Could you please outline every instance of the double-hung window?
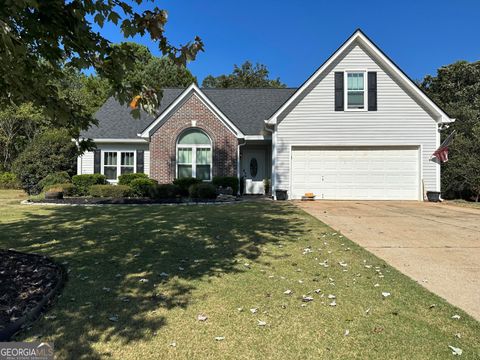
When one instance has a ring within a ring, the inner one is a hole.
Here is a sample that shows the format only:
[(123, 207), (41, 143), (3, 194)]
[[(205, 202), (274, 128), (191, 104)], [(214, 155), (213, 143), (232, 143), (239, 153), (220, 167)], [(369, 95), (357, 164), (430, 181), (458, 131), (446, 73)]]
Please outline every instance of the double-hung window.
[(347, 97), (346, 105), (347, 110), (361, 110), (366, 109), (366, 105), (365, 82), (365, 72), (346, 72), (346, 99)]
[(103, 154), (103, 174), (106, 176), (107, 180), (115, 182), (118, 180), (118, 176), (123, 174), (134, 173), (135, 171), (135, 151), (104, 151)]
[(203, 132), (197, 129), (189, 129), (182, 133), (177, 142), (177, 178), (190, 177), (194, 177), (198, 179), (207, 181), (211, 180), (212, 160), (212, 150), (210, 138)]

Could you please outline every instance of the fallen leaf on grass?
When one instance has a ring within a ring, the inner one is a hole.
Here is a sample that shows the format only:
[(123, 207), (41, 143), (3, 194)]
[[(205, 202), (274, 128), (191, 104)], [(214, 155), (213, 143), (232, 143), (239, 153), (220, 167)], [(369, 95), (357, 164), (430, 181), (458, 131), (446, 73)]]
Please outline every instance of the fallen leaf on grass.
[(373, 329), (373, 332), (376, 333), (380, 333), (384, 331), (384, 328), (379, 326), (375, 326)]
[(448, 345), (448, 347), (452, 350), (452, 354), (456, 356), (457, 354), (458, 356), (462, 355), (463, 352), (462, 349)]
[(202, 322), (207, 320), (208, 318), (209, 317), (203, 314), (200, 314), (197, 316), (197, 320)]

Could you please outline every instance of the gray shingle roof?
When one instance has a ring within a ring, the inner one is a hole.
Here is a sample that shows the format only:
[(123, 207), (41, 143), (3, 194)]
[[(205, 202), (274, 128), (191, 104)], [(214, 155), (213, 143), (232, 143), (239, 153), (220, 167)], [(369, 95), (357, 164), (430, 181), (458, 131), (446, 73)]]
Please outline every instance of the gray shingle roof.
[[(202, 89), (203, 93), (246, 135), (261, 135), (263, 127), (263, 121), (271, 116), (296, 90), (291, 87), (286, 89)], [(95, 117), (98, 121), (98, 126), (93, 125), (86, 131), (82, 132), (81, 136), (94, 139), (102, 138), (107, 139), (133, 139), (154, 121), (154, 117), (142, 112), (140, 119), (134, 119), (127, 104), (123, 105), (113, 98), (109, 98), (96, 113)], [(164, 89), (159, 111), (161, 114), (185, 89)]]

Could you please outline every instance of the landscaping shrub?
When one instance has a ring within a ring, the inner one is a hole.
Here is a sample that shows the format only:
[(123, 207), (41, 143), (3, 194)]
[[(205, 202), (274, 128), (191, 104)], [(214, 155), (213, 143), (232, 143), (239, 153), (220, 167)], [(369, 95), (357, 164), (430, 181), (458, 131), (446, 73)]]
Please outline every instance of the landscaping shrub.
[(72, 181), (76, 188), (78, 195), (83, 196), (88, 195), (90, 187), (94, 185), (104, 185), (108, 183), (105, 176), (101, 174), (84, 174), (82, 175), (76, 175), (72, 177)]
[(153, 187), (157, 185), (157, 183), (155, 180), (147, 178), (140, 177), (131, 181), (129, 185), (132, 191), (132, 195), (134, 196), (143, 197), (149, 197)]
[(74, 174), (76, 170), (75, 160), (78, 154), (77, 147), (66, 130), (49, 130), (35, 137), (32, 141), (18, 157), (12, 165), (12, 170), (20, 181), (23, 189), (30, 194), (40, 193), (41, 189), (38, 185), (41, 180), (50, 174), (61, 171), (65, 171), (70, 174)]
[(220, 187), (220, 186), (224, 188), (229, 187), (231, 187), (233, 191), (233, 195), (237, 195), (239, 184), (238, 178), (233, 176), (216, 176), (218, 177), (213, 177), (212, 182), (212, 184), (216, 187)]
[(54, 191), (62, 191), (64, 195), (64, 196), (71, 197), (76, 195), (76, 186), (71, 183), (57, 183), (59, 184), (54, 184), (46, 186), (42, 189), (46, 192), (49, 191), (53, 189), (57, 189)]
[(16, 176), (16, 175), (10, 172), (3, 172), (5, 173), (0, 173), (0, 189), (17, 189), (21, 188), (21, 185)]
[(192, 185), (201, 183), (202, 181), (198, 179), (190, 177), (186, 177), (182, 178), (174, 179), (173, 184), (178, 186), (180, 189), (180, 195), (183, 196), (189, 196), (189, 189)]
[(171, 184), (159, 184), (154, 186), (150, 189), (150, 193), (149, 196), (154, 199), (171, 199), (175, 198), (180, 195), (180, 189), (177, 185)]
[(148, 179), (148, 175), (147, 175), (143, 173), (132, 173), (128, 174), (124, 174), (119, 176), (118, 181), (119, 179), (118, 184), (121, 185), (130, 185), (133, 180), (140, 179)]
[(198, 183), (190, 186), (189, 191), (190, 198), (197, 199), (215, 199), (217, 195), (216, 194), (216, 187), (213, 185), (209, 183)]
[(48, 175), (44, 178), (38, 183), (38, 187), (43, 190), (47, 187), (48, 187), (55, 184), (62, 184), (71, 183), (71, 179), (70, 175), (66, 172), (64, 171), (60, 171), (62, 172), (57, 172)]
[(94, 185), (90, 186), (89, 190), (89, 194), (93, 197), (103, 197), (120, 198), (127, 197), (131, 196), (132, 192), (131, 187), (124, 185), (103, 185)]

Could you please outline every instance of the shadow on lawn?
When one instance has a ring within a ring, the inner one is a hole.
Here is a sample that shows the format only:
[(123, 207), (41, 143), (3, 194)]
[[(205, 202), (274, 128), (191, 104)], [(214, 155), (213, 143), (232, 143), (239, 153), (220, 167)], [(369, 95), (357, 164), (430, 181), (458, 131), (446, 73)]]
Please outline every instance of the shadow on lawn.
[[(159, 308), (188, 307), (192, 292), (199, 281), (210, 281), (210, 277), (242, 271), (243, 262), (237, 264), (236, 258), (247, 258), (254, 262), (260, 255), (259, 244), (276, 242), (285, 237), (292, 239), (303, 232), (301, 220), (292, 218), (292, 206), (267, 203), (243, 203), (223, 206), (116, 206), (94, 207), (62, 207), (51, 209), (49, 215), (39, 215), (34, 212), (26, 212), (22, 220), (10, 223), (0, 223), (0, 247), (10, 248), (47, 255), (62, 263), (66, 261), (69, 272), (69, 280), (60, 299), (51, 312), (57, 319), (39, 321), (26, 335), (37, 334), (55, 340), (58, 355), (62, 357), (84, 357), (92, 359), (108, 356), (106, 352), (100, 352), (92, 347), (92, 343), (100, 340), (107, 341), (112, 338), (125, 343), (150, 337), (166, 323), (165, 317), (154, 314)], [(111, 316), (118, 316), (118, 321), (110, 321)], [(168, 277), (161, 277), (162, 272), (169, 273)]]

